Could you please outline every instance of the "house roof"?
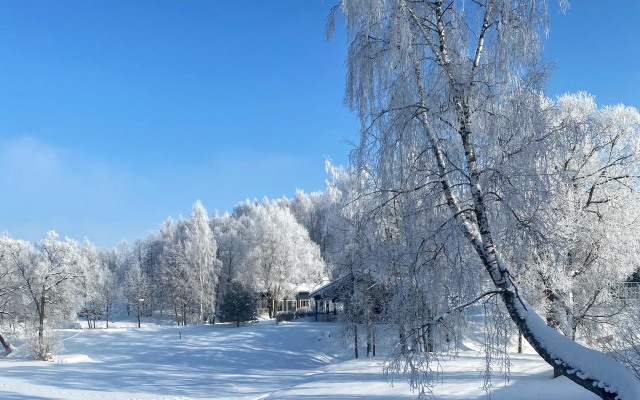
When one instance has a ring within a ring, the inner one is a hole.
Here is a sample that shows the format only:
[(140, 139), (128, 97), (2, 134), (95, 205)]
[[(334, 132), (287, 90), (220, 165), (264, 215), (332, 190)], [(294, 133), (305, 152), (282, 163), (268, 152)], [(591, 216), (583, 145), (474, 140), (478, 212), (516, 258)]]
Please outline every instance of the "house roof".
[(352, 283), (353, 275), (350, 273), (326, 284), (310, 292), (309, 296), (314, 298), (315, 300), (326, 299), (336, 300), (343, 296), (343, 295), (349, 288)]

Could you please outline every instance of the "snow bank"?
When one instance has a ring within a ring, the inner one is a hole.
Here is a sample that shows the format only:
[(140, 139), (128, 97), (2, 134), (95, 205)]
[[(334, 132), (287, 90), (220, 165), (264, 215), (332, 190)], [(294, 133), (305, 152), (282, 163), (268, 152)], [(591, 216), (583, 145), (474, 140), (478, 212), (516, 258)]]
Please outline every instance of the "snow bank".
[(65, 355), (57, 356), (53, 358), (52, 362), (57, 363), (61, 363), (68, 364), (75, 363), (94, 362), (96, 362), (87, 355), (81, 354), (78, 354), (74, 355)]

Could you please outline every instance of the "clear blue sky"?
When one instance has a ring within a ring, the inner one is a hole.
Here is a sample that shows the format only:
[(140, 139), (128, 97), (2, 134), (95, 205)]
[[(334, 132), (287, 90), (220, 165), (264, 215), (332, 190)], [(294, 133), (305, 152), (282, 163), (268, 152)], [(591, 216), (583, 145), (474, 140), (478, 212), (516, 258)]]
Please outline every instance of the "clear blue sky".
[[(13, 237), (36, 241), (50, 228), (81, 241), (86, 236), (99, 246), (114, 247), (122, 238), (130, 241), (147, 236), (168, 216), (188, 215), (193, 202), (199, 198), (209, 210), (230, 211), (234, 204), (247, 198), (293, 196), (297, 187), (309, 192), (324, 189), (324, 159), (344, 164), (359, 125), (342, 103), (345, 71), (346, 39), (340, 28), (332, 41), (325, 41), (324, 28), (328, 11), (335, 2), (318, 0), (234, 1), (55, 1), (1, 0), (0, 9), (0, 231), (8, 231)], [(593, 1), (574, 1), (566, 16), (552, 10), (552, 31), (546, 46), (548, 60), (558, 62), (548, 88), (551, 95), (584, 89), (596, 95), (599, 103), (625, 103), (640, 107), (640, 22), (640, 3), (630, 0), (611, 4)]]

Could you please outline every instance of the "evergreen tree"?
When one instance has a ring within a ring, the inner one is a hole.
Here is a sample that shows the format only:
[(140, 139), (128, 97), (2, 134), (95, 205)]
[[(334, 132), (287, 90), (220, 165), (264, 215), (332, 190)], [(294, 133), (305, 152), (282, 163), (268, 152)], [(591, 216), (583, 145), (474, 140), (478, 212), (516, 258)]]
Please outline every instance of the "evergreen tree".
[(255, 299), (255, 294), (251, 289), (239, 282), (233, 281), (229, 287), (219, 307), (218, 314), (218, 318), (223, 322), (235, 322), (238, 328), (241, 322), (253, 321), (257, 319)]

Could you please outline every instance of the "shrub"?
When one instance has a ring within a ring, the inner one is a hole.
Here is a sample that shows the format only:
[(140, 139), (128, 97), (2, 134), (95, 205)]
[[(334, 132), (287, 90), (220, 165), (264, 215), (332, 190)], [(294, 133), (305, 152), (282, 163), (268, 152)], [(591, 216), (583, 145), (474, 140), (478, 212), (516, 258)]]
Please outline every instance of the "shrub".
[(277, 323), (285, 321), (290, 321), (294, 319), (295, 317), (295, 313), (291, 311), (281, 311), (276, 314), (276, 321)]
[(315, 315), (313, 310), (309, 307), (301, 307), (295, 310), (295, 318), (301, 318), (313, 316)]
[(58, 352), (62, 347), (62, 341), (57, 333), (45, 330), (41, 339), (39, 336), (37, 330), (29, 330), (25, 332), (25, 343), (30, 355), (35, 359), (46, 361), (52, 360), (54, 354)]

